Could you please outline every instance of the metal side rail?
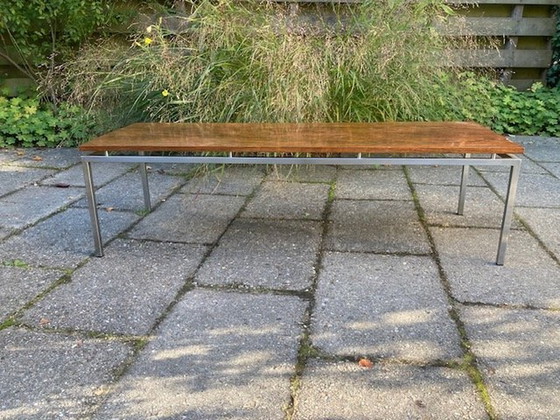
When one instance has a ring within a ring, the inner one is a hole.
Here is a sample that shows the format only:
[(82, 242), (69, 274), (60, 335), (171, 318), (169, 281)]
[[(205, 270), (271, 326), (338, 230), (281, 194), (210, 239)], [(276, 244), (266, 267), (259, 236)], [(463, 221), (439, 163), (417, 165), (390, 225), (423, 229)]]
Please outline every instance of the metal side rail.
[(133, 156), (87, 155), (82, 156), (82, 160), (87, 196), (96, 256), (103, 257), (103, 244), (97, 209), (94, 184), (92, 174), (92, 163), (141, 163), (140, 170), (146, 209), (151, 211), (147, 173), (144, 165), (157, 163), (174, 164), (238, 164), (253, 165), (257, 164), (308, 165), (332, 165), (365, 166), (388, 165), (427, 166), (462, 166), (462, 173), (458, 209), (457, 213), (463, 215), (468, 176), (470, 166), (503, 166), (510, 167), (510, 172), (505, 203), (500, 232), (496, 264), (500, 266), (504, 264), (513, 215), (514, 206), (521, 165), (521, 159), (515, 155), (493, 155), (489, 158), (471, 158), (469, 154), (462, 157), (363, 157), (359, 155), (355, 157), (251, 157), (235, 156), (231, 153), (227, 156), (146, 156), (141, 153)]

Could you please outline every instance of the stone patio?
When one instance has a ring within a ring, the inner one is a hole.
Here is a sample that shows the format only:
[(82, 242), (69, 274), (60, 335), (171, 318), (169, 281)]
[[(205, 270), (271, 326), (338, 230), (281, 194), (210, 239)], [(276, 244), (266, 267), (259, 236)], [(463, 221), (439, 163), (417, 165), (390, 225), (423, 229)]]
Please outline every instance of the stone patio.
[(158, 165), (149, 170), (154, 212), (144, 213), (140, 177), (135, 167), (123, 165), (94, 166), (106, 256), (95, 258), (79, 155), (75, 149), (0, 151), (0, 419), (214, 419), (225, 418), (248, 419), (559, 419), (560, 411), (560, 139), (515, 138), (526, 146), (514, 222), (505, 267), (494, 265), (506, 175), (498, 171), (473, 169), (464, 217), (454, 214), (461, 170), (447, 167), (380, 167), (366, 170), (335, 167), (290, 168), (230, 167), (192, 176), (194, 168)]

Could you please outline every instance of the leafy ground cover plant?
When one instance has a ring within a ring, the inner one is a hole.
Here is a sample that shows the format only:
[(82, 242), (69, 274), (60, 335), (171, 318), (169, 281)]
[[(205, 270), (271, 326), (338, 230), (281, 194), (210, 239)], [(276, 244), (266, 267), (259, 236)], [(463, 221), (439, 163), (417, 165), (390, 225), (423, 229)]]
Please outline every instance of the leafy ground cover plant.
[(472, 120), (485, 125), (500, 133), (530, 135), (553, 136), (560, 137), (560, 88), (545, 88), (542, 83), (535, 83), (529, 91), (519, 91), (513, 87), (504, 85), (483, 75), (468, 72), (460, 74), (453, 83), (455, 90), (447, 90), (443, 93), (448, 96), (441, 101), (450, 105), (447, 119)]
[(74, 146), (90, 138), (96, 131), (96, 125), (93, 119), (84, 112), (79, 106), (66, 103), (61, 103), (56, 110), (49, 103), (41, 103), (37, 97), (20, 96), (9, 98), (5, 96), (0, 96), (0, 147), (39, 147)]

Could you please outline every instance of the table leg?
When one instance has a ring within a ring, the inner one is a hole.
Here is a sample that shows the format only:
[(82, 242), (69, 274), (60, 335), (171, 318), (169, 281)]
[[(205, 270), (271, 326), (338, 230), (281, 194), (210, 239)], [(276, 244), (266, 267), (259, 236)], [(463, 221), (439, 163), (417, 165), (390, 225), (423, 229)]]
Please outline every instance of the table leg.
[[(466, 197), (466, 192), (468, 181), (470, 165), (464, 165), (462, 168), (462, 172), (460, 188), (460, 192), (458, 206), (457, 215), (464, 215), (464, 208)], [(465, 154), (464, 157), (466, 158), (470, 158), (471, 154)]]
[(103, 257), (103, 247), (98, 216), (96, 199), (95, 194), (92, 173), (91, 166), (91, 162), (86, 161), (82, 161), (86, 191), (87, 198), (93, 236), (95, 249), (95, 255), (99, 257)]
[(511, 166), (508, 187), (500, 235), (499, 244), (496, 262), (497, 265), (503, 265), (508, 242), (508, 238), (510, 231), (517, 188), (520, 171), (520, 161), (517, 161)]
[[(149, 186), (147, 174), (146, 162), (145, 164), (144, 162), (140, 164), (140, 173), (142, 182), (144, 201), (145, 208), (147, 211), (151, 211), (152, 209), (150, 197)], [(139, 156), (144, 156), (144, 152), (139, 152)]]

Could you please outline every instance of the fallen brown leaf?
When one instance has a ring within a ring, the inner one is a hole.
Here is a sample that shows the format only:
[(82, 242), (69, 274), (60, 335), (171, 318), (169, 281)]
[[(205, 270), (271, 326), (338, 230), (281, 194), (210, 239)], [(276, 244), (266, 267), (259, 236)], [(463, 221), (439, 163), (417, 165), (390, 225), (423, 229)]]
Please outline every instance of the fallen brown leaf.
[(37, 155), (33, 157), (32, 160), (35, 161), (43, 161), (43, 157)]
[(372, 361), (366, 358), (361, 358), (358, 363), (360, 367), (367, 368), (372, 368), (374, 364), (373, 363)]
[(39, 322), (40, 327), (41, 326), (45, 326), (49, 324), (50, 324), (50, 320), (46, 318), (41, 318)]

